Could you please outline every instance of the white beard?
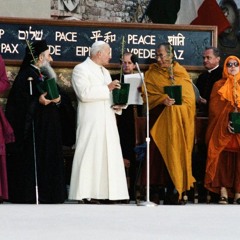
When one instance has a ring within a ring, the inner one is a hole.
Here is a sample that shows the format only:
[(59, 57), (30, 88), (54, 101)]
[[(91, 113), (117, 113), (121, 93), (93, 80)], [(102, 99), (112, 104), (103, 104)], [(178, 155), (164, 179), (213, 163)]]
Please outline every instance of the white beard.
[(56, 82), (57, 80), (57, 76), (54, 70), (51, 66), (49, 62), (45, 60), (40, 68), (40, 70), (46, 80), (47, 79), (54, 78)]

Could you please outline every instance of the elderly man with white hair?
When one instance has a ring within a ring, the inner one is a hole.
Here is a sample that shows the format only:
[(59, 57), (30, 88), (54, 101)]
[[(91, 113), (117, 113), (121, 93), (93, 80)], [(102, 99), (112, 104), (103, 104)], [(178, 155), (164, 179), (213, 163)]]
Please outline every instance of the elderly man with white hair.
[(121, 150), (115, 115), (115, 110), (111, 108), (112, 102), (112, 90), (121, 87), (118, 80), (112, 81), (109, 71), (103, 66), (108, 64), (111, 57), (111, 50), (109, 45), (103, 41), (97, 41), (91, 46), (90, 55), (84, 62), (79, 64), (74, 68), (72, 76), (72, 84), (78, 100), (78, 111), (76, 141), (76, 148), (73, 161), (72, 172), (69, 195), (69, 199), (76, 200), (81, 200), (85, 203), (96, 203), (105, 202), (105, 200), (124, 200), (129, 199), (125, 172), (123, 158)]

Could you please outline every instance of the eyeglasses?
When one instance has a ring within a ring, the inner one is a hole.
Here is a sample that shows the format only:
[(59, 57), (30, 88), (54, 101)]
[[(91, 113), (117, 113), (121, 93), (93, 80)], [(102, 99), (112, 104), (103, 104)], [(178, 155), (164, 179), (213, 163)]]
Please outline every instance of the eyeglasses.
[(239, 63), (237, 62), (230, 62), (225, 65), (229, 68), (230, 68), (234, 66), (234, 67), (238, 67), (239, 65)]
[(162, 59), (168, 55), (166, 55), (158, 54), (160, 55), (156, 55), (156, 59), (161, 58)]

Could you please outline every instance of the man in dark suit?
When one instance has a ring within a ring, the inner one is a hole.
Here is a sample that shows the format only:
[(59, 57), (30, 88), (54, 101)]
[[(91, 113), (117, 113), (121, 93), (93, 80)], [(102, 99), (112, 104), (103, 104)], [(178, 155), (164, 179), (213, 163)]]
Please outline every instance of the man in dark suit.
[[(218, 48), (214, 47), (206, 47), (203, 53), (203, 64), (206, 70), (200, 74), (196, 82), (196, 85), (199, 90), (201, 97), (199, 101), (198, 99), (197, 106), (196, 130), (197, 136), (196, 135), (197, 143), (197, 151), (193, 152), (193, 164), (192, 162), (193, 170), (193, 174), (196, 179), (198, 183), (199, 201), (204, 203), (206, 200), (206, 192), (203, 186), (205, 171), (207, 152), (207, 147), (205, 143), (205, 137), (207, 126), (208, 117), (209, 101), (213, 85), (217, 81), (222, 78), (222, 74), (223, 70), (220, 64), (220, 52)], [(214, 200), (214, 196), (212, 196), (213, 202)]]
[[(117, 119), (118, 128), (120, 137), (120, 141), (124, 160), (125, 167), (129, 173), (130, 182), (129, 183), (129, 190), (130, 200), (135, 200), (136, 175), (136, 159), (134, 150), (135, 144), (135, 124), (134, 122), (135, 116), (141, 116), (142, 105), (128, 105), (127, 109), (123, 109), (121, 115), (116, 115)], [(120, 62), (122, 69), (123, 74), (112, 75), (112, 80), (118, 79), (119, 81), (121, 77), (121, 82), (124, 82), (124, 75), (130, 74), (134, 74), (135, 65), (132, 61), (131, 58), (133, 54), (129, 52), (125, 52), (121, 58)]]
[(203, 64), (206, 70), (201, 74), (199, 76), (196, 82), (196, 85), (199, 90), (200, 94), (202, 98), (198, 103), (199, 107), (198, 111), (201, 116), (208, 116), (208, 108), (209, 100), (212, 88), (214, 83), (222, 77), (222, 67), (219, 66), (220, 60), (220, 52), (218, 48), (214, 47), (206, 47), (203, 53)]

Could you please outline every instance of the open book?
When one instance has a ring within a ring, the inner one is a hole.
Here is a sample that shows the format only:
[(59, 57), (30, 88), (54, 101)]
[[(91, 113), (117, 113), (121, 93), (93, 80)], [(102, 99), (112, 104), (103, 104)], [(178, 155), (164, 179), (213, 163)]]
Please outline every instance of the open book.
[[(134, 73), (136, 74), (128, 74), (124, 75), (124, 82), (126, 83), (130, 83), (130, 88), (129, 93), (128, 104), (131, 105), (142, 105), (143, 103), (143, 101), (141, 95), (141, 91), (140, 93), (139, 88), (141, 88), (142, 83), (141, 78), (139, 73)], [(143, 79), (143, 73), (141, 73), (142, 77)]]

